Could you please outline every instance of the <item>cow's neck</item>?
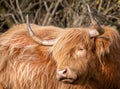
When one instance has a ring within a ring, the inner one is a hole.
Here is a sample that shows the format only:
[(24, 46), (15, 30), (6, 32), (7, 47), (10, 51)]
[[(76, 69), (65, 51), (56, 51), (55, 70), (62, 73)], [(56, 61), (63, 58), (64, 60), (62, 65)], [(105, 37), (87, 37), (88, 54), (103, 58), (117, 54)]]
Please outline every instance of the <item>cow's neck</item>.
[(117, 64), (120, 64), (120, 59), (118, 55), (120, 55), (120, 49), (116, 49), (118, 50), (113, 52), (115, 53), (112, 52), (107, 56), (104, 58), (102, 58), (102, 63), (103, 65), (100, 64), (99, 66), (99, 70), (97, 72), (93, 77), (91, 80), (92, 81), (91, 84), (93, 83), (95, 85), (96, 82), (96, 86), (100, 89), (101, 89), (100, 87), (102, 87), (102, 88), (103, 89), (109, 89), (107, 88), (112, 89), (119, 89), (117, 85), (120, 85), (116, 83), (118, 82), (119, 84), (120, 82), (120, 81), (115, 82), (117, 81), (115, 80), (119, 80), (116, 78), (120, 78), (120, 74), (117, 73), (120, 73), (116, 71), (120, 71), (120, 65)]

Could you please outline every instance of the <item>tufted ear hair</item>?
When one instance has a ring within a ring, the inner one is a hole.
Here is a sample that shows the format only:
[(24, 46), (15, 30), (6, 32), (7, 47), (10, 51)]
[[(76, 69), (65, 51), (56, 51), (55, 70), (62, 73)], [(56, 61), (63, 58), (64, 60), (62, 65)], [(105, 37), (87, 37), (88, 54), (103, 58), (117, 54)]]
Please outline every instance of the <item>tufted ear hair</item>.
[(108, 54), (109, 54), (109, 53), (111, 42), (110, 38), (106, 36), (98, 36), (100, 37), (96, 38), (95, 43), (96, 48), (96, 52), (99, 58), (103, 57)]

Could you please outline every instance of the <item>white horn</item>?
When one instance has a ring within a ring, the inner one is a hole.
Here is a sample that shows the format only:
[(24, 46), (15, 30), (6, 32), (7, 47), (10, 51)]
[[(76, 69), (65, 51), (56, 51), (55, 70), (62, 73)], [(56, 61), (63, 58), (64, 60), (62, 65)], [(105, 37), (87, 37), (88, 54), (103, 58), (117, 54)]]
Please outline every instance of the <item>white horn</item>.
[(97, 37), (99, 34), (99, 32), (95, 29), (89, 29), (89, 33), (90, 37)]
[(41, 45), (47, 46), (51, 46), (55, 43), (56, 39), (50, 40), (46, 40), (40, 39), (40, 38), (36, 36), (31, 27), (28, 19), (28, 15), (26, 16), (27, 20), (27, 28), (30, 35), (34, 41)]

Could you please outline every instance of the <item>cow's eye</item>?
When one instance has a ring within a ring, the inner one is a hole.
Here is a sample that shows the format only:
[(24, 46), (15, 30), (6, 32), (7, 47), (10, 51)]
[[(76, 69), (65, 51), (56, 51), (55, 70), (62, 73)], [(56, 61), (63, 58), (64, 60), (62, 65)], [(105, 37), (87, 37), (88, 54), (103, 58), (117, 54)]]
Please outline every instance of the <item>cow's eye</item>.
[(83, 51), (84, 49), (83, 48), (79, 48), (79, 51)]
[(86, 49), (81, 47), (82, 48), (76, 49), (75, 53), (78, 57), (82, 57), (86, 55)]

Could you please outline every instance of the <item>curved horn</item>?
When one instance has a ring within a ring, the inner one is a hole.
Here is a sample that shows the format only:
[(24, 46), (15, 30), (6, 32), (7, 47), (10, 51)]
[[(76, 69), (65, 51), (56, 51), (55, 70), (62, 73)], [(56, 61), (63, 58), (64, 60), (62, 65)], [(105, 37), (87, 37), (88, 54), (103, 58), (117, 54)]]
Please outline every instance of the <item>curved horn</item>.
[(27, 28), (30, 35), (34, 41), (41, 45), (48, 46), (52, 46), (55, 42), (56, 40), (55, 39), (51, 40), (44, 40), (37, 37), (34, 32), (33, 32), (28, 19), (28, 15), (26, 16), (27, 22)]
[(93, 18), (89, 5), (87, 4), (88, 11), (90, 16), (91, 22), (94, 28), (98, 31), (99, 35), (102, 35), (104, 33), (104, 29), (100, 26), (100, 24), (96, 22), (96, 18)]

